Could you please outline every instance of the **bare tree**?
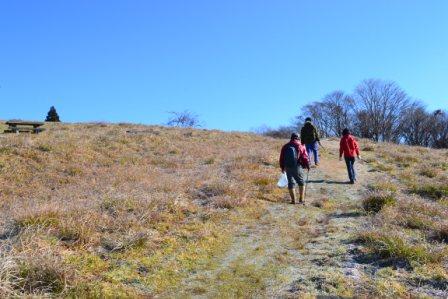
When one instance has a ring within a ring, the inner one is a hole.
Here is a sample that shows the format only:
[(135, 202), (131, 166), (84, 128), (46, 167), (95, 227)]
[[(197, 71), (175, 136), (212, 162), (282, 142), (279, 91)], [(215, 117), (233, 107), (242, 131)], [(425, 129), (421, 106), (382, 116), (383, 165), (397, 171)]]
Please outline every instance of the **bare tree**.
[(168, 113), (172, 114), (167, 123), (168, 126), (180, 127), (185, 128), (189, 128), (200, 127), (201, 125), (198, 118), (198, 115), (195, 114), (187, 110), (185, 110), (180, 112), (172, 111)]
[[(302, 108), (302, 115), (310, 116), (320, 132), (321, 136), (325, 137), (332, 136), (340, 136), (344, 127), (349, 127), (352, 123), (352, 117), (354, 104), (352, 98), (341, 91), (335, 91), (325, 96), (322, 101), (316, 101), (303, 107)], [(298, 127), (300, 128), (302, 125), (305, 117), (301, 116), (296, 117)]]
[(331, 136), (331, 125), (328, 118), (322, 102), (316, 101), (302, 107), (302, 114), (297, 116), (296, 119), (295, 126), (299, 132), (301, 127), (302, 127), (306, 117), (311, 117), (318, 130), (321, 137), (327, 137)]
[(328, 120), (325, 122), (329, 125), (330, 134), (334, 136), (341, 136), (344, 128), (351, 127), (352, 123), (352, 114), (354, 107), (354, 103), (353, 99), (342, 91), (334, 91), (324, 97), (323, 104), (323, 109)]
[(431, 121), (432, 128), (431, 133), (431, 146), (435, 148), (448, 148), (448, 112), (441, 110), (437, 110), (432, 114)]
[(353, 133), (359, 137), (371, 139), (375, 141), (383, 141), (441, 148), (448, 148), (448, 111), (438, 110), (432, 113), (428, 112), (424, 105), (419, 102), (411, 101), (405, 91), (400, 88), (395, 82), (373, 79), (369, 79), (361, 82), (356, 88), (352, 95), (348, 95), (341, 91), (335, 91), (328, 94), (321, 100), (312, 102), (302, 107), (300, 115), (296, 116), (293, 126), (299, 131), (306, 117), (311, 117), (322, 137), (337, 136), (341, 134), (341, 130), (346, 127), (351, 128)]
[(353, 96), (357, 103), (356, 112), (358, 119), (359, 132), (364, 132), (368, 135), (360, 137), (372, 138), (376, 141), (389, 141), (398, 142), (400, 137), (400, 119), (404, 110), (408, 107), (409, 103), (408, 96), (395, 82), (378, 80), (374, 79), (370, 79), (362, 82), (356, 89)]
[(292, 133), (297, 131), (295, 127), (293, 126), (281, 126), (277, 128), (271, 128), (267, 126), (262, 126), (254, 130), (255, 132), (256, 133), (265, 136), (282, 139), (290, 138), (290, 137)]
[(425, 107), (422, 103), (418, 102), (413, 102), (408, 108), (403, 111), (403, 115), (400, 129), (402, 138), (405, 143), (409, 145), (430, 146), (431, 136), (431, 119), (431, 115), (426, 111)]

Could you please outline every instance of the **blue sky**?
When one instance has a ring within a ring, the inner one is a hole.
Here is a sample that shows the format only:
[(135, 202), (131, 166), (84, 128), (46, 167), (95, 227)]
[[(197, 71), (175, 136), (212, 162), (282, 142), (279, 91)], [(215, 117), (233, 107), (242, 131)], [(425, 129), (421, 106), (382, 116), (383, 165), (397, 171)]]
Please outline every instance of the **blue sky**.
[(166, 112), (189, 109), (199, 115), (206, 127), (227, 130), (248, 130), (264, 124), (271, 126), (287, 124), (303, 105), (337, 89), (351, 92), (360, 81), (367, 78), (394, 80), (413, 97), (425, 102), (429, 109), (448, 108), (448, 0), (378, 0), (298, 1), (228, 0), (224, 1), (196, 0), (124, 1), (0, 0), (0, 118), (43, 119), (51, 105), (55, 105), (63, 122), (100, 121), (163, 124), (169, 116)]

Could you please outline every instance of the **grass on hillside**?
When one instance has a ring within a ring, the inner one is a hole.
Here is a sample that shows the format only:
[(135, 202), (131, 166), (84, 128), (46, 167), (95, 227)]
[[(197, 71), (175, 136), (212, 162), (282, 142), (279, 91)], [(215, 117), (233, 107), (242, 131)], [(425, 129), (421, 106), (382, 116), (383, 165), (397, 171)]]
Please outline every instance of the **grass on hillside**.
[(375, 171), (379, 172), (381, 180), (369, 186), (372, 192), (366, 195), (363, 203), (366, 210), (374, 212), (369, 223), (358, 233), (357, 240), (363, 244), (365, 257), (370, 256), (370, 260), (381, 267), (393, 266), (379, 275), (374, 276), (374, 281), (367, 280), (367, 284), (379, 286), (376, 291), (379, 296), (386, 296), (391, 295), (390, 288), (381, 288), (378, 283), (384, 279), (387, 272), (387, 279), (394, 282), (393, 288), (397, 290), (393, 295), (403, 296), (403, 291), (410, 287), (429, 286), (443, 292), (448, 288), (448, 271), (446, 267), (448, 253), (448, 174), (446, 166), (448, 162), (448, 150), (438, 150), (416, 147), (379, 143), (363, 153), (366, 159)]
[(271, 201), (281, 200), (283, 192), (270, 183), (276, 181), (278, 173), (277, 158), (278, 142), (251, 134), (141, 126), (100, 124), (46, 124), (47, 131), (38, 135), (20, 134), (4, 134), (0, 140), (0, 181), (1, 185), (0, 220), (0, 296), (11, 296), (57, 294), (65, 296), (75, 293), (79, 296), (131, 296), (146, 294), (159, 294), (177, 286), (187, 274), (211, 263), (211, 257), (226, 249), (232, 226), (226, 226), (224, 221), (235, 207), (247, 210), (255, 209), (254, 200), (261, 197)]
[[(39, 295), (97, 297), (124, 297), (167, 294), (176, 289), (187, 275), (214, 268), (214, 258), (229, 248), (236, 224), (258, 220), (264, 212), (257, 200), (278, 202), (288, 195), (274, 185), (278, 177), (278, 152), (283, 141), (248, 134), (121, 124), (46, 124), (47, 130), (39, 135), (17, 134), (0, 135), (0, 296), (30, 296)], [(378, 180), (369, 184), (362, 206), (368, 213), (368, 220), (355, 236), (362, 260), (379, 268), (372, 273), (359, 276), (359, 295), (390, 296), (404, 296), (413, 288), (426, 285), (439, 290), (447, 289), (448, 200), (446, 192), (448, 177), (448, 151), (375, 143), (363, 140), (361, 145), (362, 153), (371, 170), (378, 174)], [(261, 296), (267, 284), (266, 277), (278, 274), (275, 265), (266, 269), (236, 261), (216, 277), (227, 284), (216, 283), (216, 293), (230, 296)], [(339, 272), (324, 277), (316, 275), (315, 281), (328, 281), (323, 285), (325, 292), (349, 295), (353, 289)], [(315, 223), (309, 219), (296, 219), (308, 228), (300, 232), (286, 232), (299, 252), (312, 237)], [(337, 205), (329, 193), (324, 198), (312, 200), (311, 205), (325, 213), (318, 222), (326, 222)], [(329, 153), (325, 158), (336, 160), (337, 153)], [(194, 291), (199, 295), (205, 291), (199, 288)]]

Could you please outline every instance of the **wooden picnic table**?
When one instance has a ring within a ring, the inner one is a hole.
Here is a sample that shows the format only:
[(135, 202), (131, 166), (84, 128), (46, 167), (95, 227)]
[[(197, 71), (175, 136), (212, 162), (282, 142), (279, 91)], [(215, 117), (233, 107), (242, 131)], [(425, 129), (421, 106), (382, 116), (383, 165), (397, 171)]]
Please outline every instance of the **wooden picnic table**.
[(43, 131), (44, 129), (39, 127), (44, 126), (44, 122), (31, 121), (15, 120), (10, 120), (5, 123), (10, 127), (3, 132), (8, 133), (14, 133), (27, 132), (36, 133), (36, 134)]

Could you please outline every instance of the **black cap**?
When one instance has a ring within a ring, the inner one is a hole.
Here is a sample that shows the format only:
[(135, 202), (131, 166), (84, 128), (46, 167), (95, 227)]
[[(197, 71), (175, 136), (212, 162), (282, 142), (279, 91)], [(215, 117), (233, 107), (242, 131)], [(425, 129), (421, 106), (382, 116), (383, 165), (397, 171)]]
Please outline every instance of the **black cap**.
[(343, 135), (347, 135), (351, 133), (349, 129), (348, 128), (344, 128), (342, 133)]
[(307, 122), (308, 121), (312, 121), (311, 117), (307, 117), (305, 120)]
[(291, 136), (291, 140), (298, 139), (299, 139), (299, 135), (296, 133), (292, 133)]

